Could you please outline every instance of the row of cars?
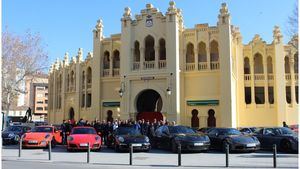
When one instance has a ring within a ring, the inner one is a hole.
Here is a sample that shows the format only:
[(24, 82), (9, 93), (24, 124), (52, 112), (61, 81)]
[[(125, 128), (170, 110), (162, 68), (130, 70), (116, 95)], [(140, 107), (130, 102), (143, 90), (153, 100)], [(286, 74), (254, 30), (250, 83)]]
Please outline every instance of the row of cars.
[[(269, 128), (260, 128), (250, 133), (242, 132), (234, 128), (212, 128), (205, 130), (194, 130), (191, 128), (184, 126), (167, 126), (163, 125), (156, 129), (154, 136), (148, 137), (143, 135), (132, 127), (119, 127), (107, 137), (107, 146), (113, 148), (117, 151), (128, 150), (131, 144), (134, 150), (148, 151), (152, 148), (170, 149), (173, 153), (178, 151), (178, 145), (181, 145), (182, 151), (206, 151), (212, 149), (224, 150), (228, 143), (230, 151), (255, 151), (261, 149), (270, 149), (275, 143), (279, 149), (279, 150), (289, 152), (298, 151), (298, 135), (288, 128), (283, 127)], [(2, 133), (3, 143), (11, 142), (18, 143), (22, 135), (23, 137), (22, 145), (24, 148), (29, 147), (47, 147), (50, 143), (53, 147), (57, 144), (62, 143), (61, 132), (54, 126), (39, 126), (29, 130), (29, 128), (25, 126), (12, 126)], [(91, 150), (100, 151), (102, 144), (101, 133), (97, 133), (93, 127), (74, 127), (67, 139), (67, 151), (80, 150), (86, 150), (90, 146)]]

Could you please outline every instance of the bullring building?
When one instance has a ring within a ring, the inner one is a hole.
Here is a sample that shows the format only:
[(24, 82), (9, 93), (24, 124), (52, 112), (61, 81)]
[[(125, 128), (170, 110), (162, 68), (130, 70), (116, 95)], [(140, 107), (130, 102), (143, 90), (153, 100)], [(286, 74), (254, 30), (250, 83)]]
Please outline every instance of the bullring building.
[(269, 44), (264, 41), (256, 34), (248, 44), (242, 44), (242, 36), (238, 27), (231, 25), (230, 13), (225, 3), (221, 5), (215, 27), (207, 24), (197, 24), (192, 28), (185, 28), (181, 10), (171, 1), (166, 12), (162, 13), (156, 8), (149, 4), (133, 17), (130, 8), (125, 8), (121, 21), (121, 33), (112, 35), (108, 38), (103, 36), (104, 27), (102, 21), (98, 20), (93, 32), (93, 52), (88, 53), (84, 60), (81, 47), (76, 56), (69, 58), (67, 52), (62, 61), (57, 60), (51, 67), (49, 74), (49, 122), (54, 124), (61, 123), (63, 119), (72, 119), (77, 120), (81, 118), (90, 120), (133, 119), (163, 119), (194, 127), (219, 126), (231, 127), (248, 126), (280, 126), (284, 120), (289, 124), (298, 124), (298, 56), (297, 45), (298, 37), (296, 36), (287, 44), (283, 44), (283, 37), (279, 27), (275, 26), (273, 32), (273, 41)]

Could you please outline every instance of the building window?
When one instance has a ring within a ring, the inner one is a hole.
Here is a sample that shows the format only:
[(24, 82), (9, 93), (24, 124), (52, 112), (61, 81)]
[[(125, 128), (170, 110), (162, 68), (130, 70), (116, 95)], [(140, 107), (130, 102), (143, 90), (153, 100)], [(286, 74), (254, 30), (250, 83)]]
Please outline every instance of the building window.
[(104, 69), (109, 69), (110, 67), (110, 53), (107, 51), (105, 51), (104, 54), (103, 62), (104, 66)]
[(114, 51), (113, 64), (113, 68), (120, 68), (120, 52), (117, 50)]
[(41, 101), (37, 101), (37, 104), (43, 104), (45, 102)]
[(198, 45), (198, 62), (207, 62), (207, 57), (206, 54), (207, 56), (206, 48), (206, 44), (204, 42), (200, 42)]
[(86, 101), (87, 99), (86, 103), (86, 107), (91, 107), (92, 98), (92, 94), (90, 93), (88, 94), (87, 95)]
[(263, 68), (263, 59), (261, 54), (257, 53), (256, 53), (254, 57), (254, 73), (257, 74), (262, 74), (264, 73)]
[(298, 73), (299, 62), (298, 61), (298, 54), (297, 52), (294, 56), (294, 72), (297, 73)]
[(274, 104), (274, 88), (272, 87), (268, 87), (268, 96), (269, 98), (268, 99), (270, 104)]
[(48, 109), (47, 105), (45, 108), (44, 106), (44, 110), (47, 111)]
[(140, 46), (138, 41), (135, 41), (134, 46), (134, 62), (139, 62), (140, 60), (140, 48), (139, 50)]
[(40, 110), (43, 111), (43, 107), (36, 107), (36, 110)]
[(44, 90), (44, 87), (36, 87), (37, 90)]
[(286, 102), (289, 104), (291, 104), (291, 86), (286, 86)]
[(48, 97), (48, 93), (45, 93), (45, 97)]
[(85, 71), (83, 71), (82, 74), (82, 87), (84, 90), (85, 82)]
[(215, 62), (219, 61), (219, 57), (218, 46), (218, 42), (214, 40), (210, 42), (210, 60), (211, 62)]
[(245, 87), (245, 103), (247, 104), (251, 104), (251, 87)]
[(145, 61), (154, 61), (155, 59), (155, 55), (154, 42), (155, 42), (153, 37), (149, 35), (145, 38)]
[(255, 87), (255, 103), (258, 104), (264, 104), (265, 102), (265, 98), (264, 87)]
[(48, 104), (48, 100), (45, 100), (45, 104)]
[(194, 45), (192, 43), (188, 43), (187, 45), (186, 58), (186, 63), (194, 63)]
[(290, 69), (289, 58), (288, 56), (285, 56), (284, 60), (285, 62), (285, 73), (288, 74), (290, 73)]
[(273, 73), (273, 69), (272, 58), (269, 56), (267, 59), (267, 72), (268, 74), (272, 74)]
[(87, 84), (92, 83), (92, 72), (91, 67), (88, 67), (87, 72), (87, 83), (89, 83)]
[(159, 44), (159, 60), (166, 60), (166, 53), (165, 40), (164, 39), (160, 39)]
[(299, 95), (298, 90), (299, 90), (298, 86), (295, 86), (295, 91), (296, 101), (298, 104), (298, 99)]
[(82, 94), (81, 105), (81, 107), (85, 107), (85, 94)]
[(250, 74), (250, 64), (249, 59), (250, 58), (246, 57), (244, 59), (244, 74)]

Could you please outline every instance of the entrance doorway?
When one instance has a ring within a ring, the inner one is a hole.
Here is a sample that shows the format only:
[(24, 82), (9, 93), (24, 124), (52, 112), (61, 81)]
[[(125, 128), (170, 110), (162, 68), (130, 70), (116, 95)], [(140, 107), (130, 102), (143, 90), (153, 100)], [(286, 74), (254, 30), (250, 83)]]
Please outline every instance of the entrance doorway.
[(74, 117), (75, 113), (73, 108), (72, 106), (69, 110), (69, 118), (70, 120), (74, 120)]
[(151, 123), (155, 119), (159, 120), (163, 120), (163, 117), (161, 113), (162, 108), (163, 104), (162, 99), (159, 93), (152, 89), (146, 89), (138, 94), (136, 102), (136, 106), (138, 114), (137, 115), (137, 120), (139, 120), (143, 119), (147, 121), (148, 119)]
[(208, 117), (207, 121), (208, 127), (216, 127), (216, 123), (215, 112), (213, 109), (210, 109), (208, 112)]
[(194, 128), (199, 128), (199, 119), (198, 114), (199, 114), (198, 110), (194, 109), (193, 109), (191, 113), (192, 113), (191, 123), (191, 127)]

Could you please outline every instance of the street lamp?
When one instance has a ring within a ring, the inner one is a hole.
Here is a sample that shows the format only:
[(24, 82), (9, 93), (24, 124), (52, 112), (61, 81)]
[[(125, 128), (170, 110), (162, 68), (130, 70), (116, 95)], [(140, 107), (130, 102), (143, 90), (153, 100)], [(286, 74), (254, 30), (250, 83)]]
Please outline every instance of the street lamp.
[(172, 92), (169, 86), (166, 90), (167, 94), (170, 95), (172, 94)]
[[(125, 83), (123, 82), (121, 82), (121, 84), (119, 92), (119, 96), (122, 97), (124, 95), (125, 89)], [(124, 76), (124, 80), (126, 78), (125, 74)]]

